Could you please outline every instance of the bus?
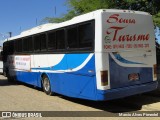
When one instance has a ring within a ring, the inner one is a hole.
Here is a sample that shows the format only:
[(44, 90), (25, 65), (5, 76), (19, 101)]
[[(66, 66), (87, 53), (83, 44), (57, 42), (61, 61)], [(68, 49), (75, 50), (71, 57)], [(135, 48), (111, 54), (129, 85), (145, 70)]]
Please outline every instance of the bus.
[(137, 11), (108, 9), (101, 9), (75, 17), (73, 19), (60, 23), (44, 24), (26, 31), (25, 31), (18, 35), (7, 39), (3, 44), (4, 60), (4, 69), (7, 75), (9, 81), (17, 80), (43, 89), (44, 92), (48, 95), (55, 93), (70, 97), (98, 101), (102, 101), (116, 99), (151, 91), (157, 88), (156, 59), (155, 39), (154, 32), (154, 26), (152, 21), (152, 17), (149, 13)]

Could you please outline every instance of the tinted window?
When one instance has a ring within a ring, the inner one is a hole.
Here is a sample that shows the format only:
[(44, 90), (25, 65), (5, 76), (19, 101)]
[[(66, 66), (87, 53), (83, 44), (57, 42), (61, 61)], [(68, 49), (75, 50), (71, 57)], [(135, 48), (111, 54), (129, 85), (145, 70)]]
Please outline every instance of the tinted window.
[(22, 39), (17, 39), (19, 40), (15, 40), (15, 51), (18, 52), (22, 52)]
[(14, 41), (13, 40), (8, 42), (8, 48), (9, 46), (8, 51), (9, 54), (13, 54), (14, 52)]
[(39, 36), (35, 36), (34, 39), (34, 51), (40, 51), (41, 45), (41, 41)]
[(42, 34), (40, 35), (39, 36), (39, 37), (41, 41), (41, 50), (46, 50), (46, 34)]
[(79, 35), (79, 47), (81, 48), (92, 47), (93, 35), (93, 27), (91, 23), (87, 23), (87, 24), (80, 25), (78, 29)]
[(33, 41), (32, 37), (30, 37), (28, 38), (29, 42), (28, 41), (29, 47), (28, 45), (29, 48), (28, 49), (29, 51), (33, 51)]
[(56, 37), (57, 45), (57, 49), (65, 49), (65, 34), (64, 30), (58, 30), (56, 33)]
[(8, 49), (8, 42), (5, 42), (3, 45), (3, 61), (6, 62), (7, 61)]
[(54, 32), (50, 32), (52, 33), (48, 33), (48, 49), (56, 49), (56, 33)]
[(29, 38), (24, 38), (23, 41), (23, 51), (32, 51), (32, 37), (27, 37)]
[(67, 31), (67, 38), (68, 44), (68, 48), (78, 48), (78, 43), (77, 39), (78, 41), (77, 36), (77, 27), (72, 27), (74, 28), (69, 28)]

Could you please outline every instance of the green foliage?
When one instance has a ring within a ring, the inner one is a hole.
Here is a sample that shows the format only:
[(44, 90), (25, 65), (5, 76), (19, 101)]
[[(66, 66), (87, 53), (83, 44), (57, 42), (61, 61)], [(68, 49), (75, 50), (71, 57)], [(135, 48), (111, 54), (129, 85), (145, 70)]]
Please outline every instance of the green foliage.
[(96, 9), (108, 8), (112, 8), (110, 7), (114, 5), (113, 0), (69, 0), (68, 3), (70, 5), (77, 15), (87, 13), (91, 11), (98, 10)]
[(72, 10), (70, 11), (65, 15), (63, 17), (57, 18), (51, 18), (47, 17), (42, 21), (45, 22), (46, 21), (50, 23), (58, 23), (63, 22), (67, 20), (71, 19), (77, 15), (78, 14), (74, 14), (76, 13)]
[(67, 0), (67, 3), (66, 3), (70, 9), (67, 14), (66, 14), (59, 18), (48, 18), (48, 17), (44, 19), (44, 21), (51, 22), (62, 22), (71, 19), (76, 16), (79, 15), (93, 11), (99, 9), (115, 9), (113, 8), (120, 9), (127, 9), (141, 11), (145, 11), (151, 13), (153, 16), (154, 14), (153, 18), (156, 25), (160, 26), (160, 0)]
[(157, 14), (153, 16), (153, 20), (156, 26), (160, 27), (160, 12), (158, 13)]
[(153, 20), (156, 26), (160, 26), (160, 0), (125, 0), (129, 5), (129, 7), (127, 8), (134, 10), (143, 11), (148, 12), (153, 15)]
[(65, 21), (70, 19), (78, 15), (84, 14), (98, 9), (102, 9), (113, 8), (114, 4), (115, 5), (113, 1), (114, 0), (67, 0), (67, 4), (70, 9), (69, 12), (62, 17), (58, 18), (50, 18), (48, 17), (43, 20), (44, 21), (51, 22), (55, 22), (57, 23)]

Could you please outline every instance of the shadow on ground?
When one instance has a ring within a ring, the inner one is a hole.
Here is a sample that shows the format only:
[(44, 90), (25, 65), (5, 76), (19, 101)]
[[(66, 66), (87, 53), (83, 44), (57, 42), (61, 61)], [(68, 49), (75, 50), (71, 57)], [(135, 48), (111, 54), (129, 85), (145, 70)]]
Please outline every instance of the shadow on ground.
[[(72, 98), (57, 94), (53, 94), (55, 95), (51, 97), (57, 96), (65, 100), (73, 102), (78, 104), (83, 105), (100, 110), (113, 113), (127, 112), (131, 112), (141, 110), (143, 105), (148, 105), (154, 103), (160, 102), (160, 96), (152, 96), (151, 92), (149, 93), (142, 94), (140, 95), (136, 95), (120, 99), (113, 100), (107, 101), (95, 101), (87, 100)], [(9, 82), (5, 79), (1, 79), (0, 82), (0, 86), (20, 85), (24, 85), (31, 88), (36, 90), (44, 92), (42, 90), (42, 89), (34, 87), (35, 86), (30, 85), (20, 82), (15, 82), (11, 83)]]
[(16, 85), (16, 83), (14, 82), (8, 82), (8, 80), (6, 79), (0, 79), (0, 87), (3, 86), (4, 86)]

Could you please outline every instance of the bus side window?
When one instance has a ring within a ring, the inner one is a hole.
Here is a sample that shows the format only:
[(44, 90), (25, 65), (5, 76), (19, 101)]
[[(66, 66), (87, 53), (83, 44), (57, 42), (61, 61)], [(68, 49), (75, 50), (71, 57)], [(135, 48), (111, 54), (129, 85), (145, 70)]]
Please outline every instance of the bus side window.
[(0, 54), (0, 61), (3, 61), (3, 51), (1, 51)]
[(9, 41), (8, 44), (9, 45), (8, 54), (10, 55), (14, 53), (14, 41), (12, 40), (13, 41)]
[(77, 27), (75, 26), (76, 27), (68, 28), (67, 31), (67, 37), (68, 47), (69, 49), (74, 48), (78, 48), (78, 44), (77, 33)]
[(57, 45), (57, 49), (65, 49), (65, 31), (63, 29), (61, 30), (56, 31), (56, 37)]
[(39, 35), (39, 36), (41, 44), (41, 51), (46, 51), (47, 46), (45, 45), (47, 45), (46, 42), (46, 34), (43, 34)]
[(28, 48), (29, 46), (28, 51), (32, 52), (33, 50), (33, 37), (32, 36), (28, 38), (28, 43), (29, 45)]
[(29, 42), (27, 38), (23, 39), (23, 51), (28, 51), (29, 44), (27, 43)]
[(51, 32), (49, 33), (48, 34), (48, 50), (55, 50), (56, 48), (56, 33), (55, 32)]
[(32, 41), (32, 37), (26, 37), (28, 38), (24, 38), (23, 41), (23, 51), (26, 52), (31, 52), (32, 50), (32, 45), (33, 47)]
[(87, 23), (82, 25), (81, 24), (78, 28), (79, 36), (79, 47), (82, 48), (87, 48), (90, 47), (88, 48), (92, 47), (93, 37), (93, 28), (91, 23)]
[(39, 35), (35, 36), (34, 37), (34, 51), (36, 52), (40, 51), (41, 47), (41, 43), (40, 40)]
[(7, 60), (7, 53), (8, 49), (7, 44), (9, 42), (5, 42), (3, 45), (3, 62), (6, 62)]
[(18, 52), (22, 52), (22, 39), (18, 39), (20, 40), (15, 40), (15, 51)]

